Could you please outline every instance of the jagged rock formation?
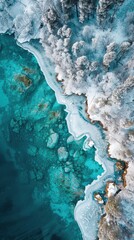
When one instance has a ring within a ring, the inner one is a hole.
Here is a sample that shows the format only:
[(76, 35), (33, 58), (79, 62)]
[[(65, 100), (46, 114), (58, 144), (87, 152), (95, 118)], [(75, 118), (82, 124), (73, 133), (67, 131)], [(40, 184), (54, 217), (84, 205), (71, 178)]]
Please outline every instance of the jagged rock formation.
[[(55, 71), (57, 75), (57, 79), (60, 83), (65, 94), (70, 95), (74, 94), (79, 95), (85, 95), (87, 100), (87, 112), (91, 120), (101, 122), (106, 130), (106, 136), (109, 143), (109, 153), (111, 157), (128, 162), (128, 166), (126, 178), (126, 187), (119, 193), (115, 197), (109, 198), (105, 208), (106, 215), (102, 220), (100, 224), (99, 235), (99, 239), (121, 239), (122, 234), (127, 239), (131, 240), (134, 238), (132, 230), (134, 222), (131, 217), (131, 223), (129, 217), (133, 209), (132, 201), (134, 200), (134, 196), (133, 192), (134, 188), (132, 173), (134, 166), (134, 154), (133, 149), (134, 135), (134, 131), (133, 127), (134, 123), (133, 102), (134, 90), (134, 71), (133, 67), (134, 61), (133, 55), (134, 47), (134, 14), (132, 11), (134, 4), (132, 0), (119, 0), (117, 1), (103, 0), (94, 1), (90, 0), (82, 1), (84, 0), (69, 1), (65, 0), (49, 1), (35, 0), (19, 1), (0, 0), (0, 33), (14, 33), (18, 42), (26, 42), (34, 39), (38, 39), (49, 57), (55, 65)], [(115, 210), (112, 213), (111, 209)]]

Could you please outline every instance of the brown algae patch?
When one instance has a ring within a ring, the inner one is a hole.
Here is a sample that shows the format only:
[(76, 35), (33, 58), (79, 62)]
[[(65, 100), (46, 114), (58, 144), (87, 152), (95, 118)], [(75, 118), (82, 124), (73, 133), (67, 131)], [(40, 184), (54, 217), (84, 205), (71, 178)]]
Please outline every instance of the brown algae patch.
[(15, 77), (14, 77), (16, 81), (23, 83), (25, 86), (26, 87), (30, 87), (30, 86), (32, 83), (31, 79), (25, 75), (15, 75)]

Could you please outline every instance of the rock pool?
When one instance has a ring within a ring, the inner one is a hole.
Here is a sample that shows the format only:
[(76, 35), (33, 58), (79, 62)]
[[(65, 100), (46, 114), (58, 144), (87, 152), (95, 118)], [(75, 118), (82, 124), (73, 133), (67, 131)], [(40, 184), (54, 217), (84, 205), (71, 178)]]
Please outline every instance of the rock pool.
[(13, 36), (4, 35), (0, 35), (0, 174), (1, 178), (0, 187), (0, 239), (17, 239), (31, 240), (38, 239), (53, 240), (60, 239), (67, 240), (82, 239), (80, 231), (74, 219), (73, 215), (74, 207), (78, 200), (83, 199), (85, 186), (102, 174), (103, 170), (100, 164), (94, 161), (95, 151), (94, 146), (87, 151), (83, 151), (83, 145), (84, 139), (76, 140), (69, 133), (67, 128), (65, 107), (57, 103), (54, 93), (47, 84), (34, 56), (18, 46), (17, 46)]

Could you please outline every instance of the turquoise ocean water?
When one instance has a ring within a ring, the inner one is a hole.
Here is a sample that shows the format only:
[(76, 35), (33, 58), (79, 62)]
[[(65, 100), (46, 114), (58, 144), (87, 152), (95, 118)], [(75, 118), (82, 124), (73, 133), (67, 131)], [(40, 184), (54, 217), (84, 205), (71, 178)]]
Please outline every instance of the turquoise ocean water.
[[(94, 161), (95, 149), (93, 148), (87, 151), (83, 150), (83, 139), (76, 142), (69, 133), (67, 128), (65, 107), (57, 103), (54, 93), (47, 84), (35, 58), (31, 54), (17, 46), (13, 36), (4, 35), (0, 35), (0, 175), (1, 179), (0, 184), (0, 240), (32, 240), (36, 239), (53, 240), (59, 239), (66, 240), (78, 240), (82, 239), (79, 229), (73, 217), (73, 213), (76, 202), (84, 197), (84, 187), (95, 179), (103, 172), (102, 167)], [(54, 137), (55, 143), (51, 142)]]

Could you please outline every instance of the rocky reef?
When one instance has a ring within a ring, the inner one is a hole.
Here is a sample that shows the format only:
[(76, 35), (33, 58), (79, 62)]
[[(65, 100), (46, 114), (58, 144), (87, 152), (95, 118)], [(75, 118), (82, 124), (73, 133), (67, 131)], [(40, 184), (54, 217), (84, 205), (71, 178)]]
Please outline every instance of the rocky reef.
[[(41, 49), (50, 60), (55, 71), (55, 80), (61, 90), (61, 94), (67, 95), (71, 102), (75, 106), (74, 102), (78, 102), (78, 109), (87, 125), (86, 114), (93, 125), (100, 122), (104, 130), (102, 137), (106, 143), (98, 153), (102, 162), (107, 162), (101, 158), (106, 158), (106, 154), (99, 153), (107, 150), (108, 156), (119, 161), (125, 161), (128, 168), (124, 168), (122, 174), (125, 184), (123, 185), (117, 184), (116, 191), (110, 191), (111, 187), (108, 188), (107, 200), (101, 207), (103, 216), (99, 225), (99, 239), (123, 239), (121, 238), (132, 240), (134, 237), (133, 233), (134, 225), (133, 213), (134, 189), (133, 175), (134, 165), (133, 159), (134, 155), (133, 147), (134, 137), (134, 129), (133, 131), (134, 119), (133, 105), (134, 99), (134, 70), (133, 68), (134, 60), (133, 56), (134, 46), (133, 42), (134, 38), (134, 2), (131, 0), (120, 0), (116, 1), (104, 0), (93, 1), (91, 0), (65, 1), (61, 0), (49, 1), (31, 1), (33, 0), (10, 1), (0, 0), (0, 33), (14, 34), (15, 38), (22, 47), (27, 42), (37, 50)], [(90, 236), (88, 231), (90, 219), (88, 217), (89, 210), (87, 205), (87, 211), (84, 210), (84, 205), (79, 215), (83, 213), (83, 219), (77, 218), (79, 225), (83, 234), (83, 238), (91, 240), (96, 238), (96, 231), (94, 236)], [(48, 145), (51, 149), (58, 138), (53, 132), (48, 141)], [(26, 86), (30, 86), (30, 81), (22, 76), (17, 76), (17, 81), (23, 82)], [(90, 140), (95, 142), (95, 146), (102, 142), (97, 134), (94, 140), (91, 132), (89, 130)], [(67, 155), (65, 149), (59, 148), (60, 159), (64, 150), (64, 159)], [(85, 193), (85, 202), (88, 198), (88, 190)], [(106, 172), (110, 171), (107, 163)], [(70, 121), (70, 125), (74, 125), (74, 121)], [(72, 101), (72, 96), (75, 96), (75, 101)], [(86, 109), (86, 113), (83, 113), (83, 109)], [(97, 204), (93, 205), (97, 210)], [(87, 221), (87, 227), (83, 225)], [(105, 184), (108, 180), (106, 177)], [(78, 118), (76, 122), (80, 122)], [(68, 166), (66, 171), (69, 171)]]

